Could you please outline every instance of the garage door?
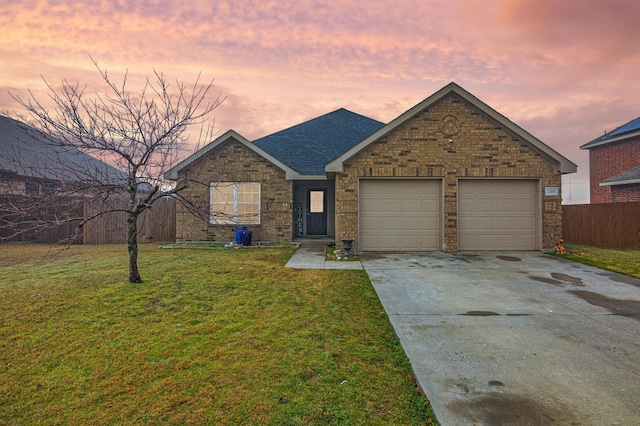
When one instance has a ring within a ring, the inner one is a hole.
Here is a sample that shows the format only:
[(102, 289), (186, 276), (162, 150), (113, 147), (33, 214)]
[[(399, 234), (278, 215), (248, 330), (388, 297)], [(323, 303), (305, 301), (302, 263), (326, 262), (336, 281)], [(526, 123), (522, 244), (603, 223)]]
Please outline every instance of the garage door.
[(440, 250), (441, 196), (441, 180), (381, 180), (360, 180), (359, 192), (360, 232), (360, 250), (379, 251), (409, 251)]
[(529, 180), (460, 180), (458, 184), (458, 250), (535, 250), (537, 245), (537, 225), (538, 210), (537, 181)]

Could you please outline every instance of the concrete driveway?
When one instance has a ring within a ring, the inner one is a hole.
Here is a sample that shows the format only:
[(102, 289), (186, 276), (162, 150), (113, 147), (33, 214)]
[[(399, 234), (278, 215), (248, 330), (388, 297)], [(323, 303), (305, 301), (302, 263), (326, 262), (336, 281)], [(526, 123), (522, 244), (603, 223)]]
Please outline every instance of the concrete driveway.
[(361, 254), (362, 262), (413, 367), (419, 386), (428, 397), (440, 422), (447, 425), (640, 425), (640, 280), (559, 259), (537, 252), (474, 252), (451, 254), (435, 252), (403, 254)]

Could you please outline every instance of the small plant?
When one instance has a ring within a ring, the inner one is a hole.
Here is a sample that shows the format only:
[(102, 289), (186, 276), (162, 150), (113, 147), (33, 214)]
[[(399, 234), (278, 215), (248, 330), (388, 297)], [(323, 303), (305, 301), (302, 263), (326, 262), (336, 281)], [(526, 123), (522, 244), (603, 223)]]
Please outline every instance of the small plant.
[(361, 259), (357, 255), (351, 254), (348, 256), (346, 256), (345, 252), (341, 250), (334, 247), (327, 247), (325, 259), (329, 261), (358, 261)]

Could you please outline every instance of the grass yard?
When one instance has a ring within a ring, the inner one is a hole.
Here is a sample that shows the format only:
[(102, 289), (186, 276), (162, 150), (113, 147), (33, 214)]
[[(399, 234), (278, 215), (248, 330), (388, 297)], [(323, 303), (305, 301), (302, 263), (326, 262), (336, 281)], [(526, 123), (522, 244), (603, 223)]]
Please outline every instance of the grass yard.
[(633, 277), (640, 278), (640, 249), (615, 249), (601, 248), (570, 244), (565, 244), (566, 254), (557, 256), (581, 263), (620, 273)]
[(141, 245), (140, 269), (144, 284), (128, 284), (126, 246), (74, 246), (54, 260), (42, 261), (49, 247), (33, 245), (3, 245), (0, 249), (0, 424), (138, 424), (383, 425), (412, 425), (437, 424), (426, 399), (417, 392), (408, 361), (364, 271), (291, 270), (283, 267), (293, 251), (289, 248), (231, 250), (197, 249), (161, 249), (154, 245)]

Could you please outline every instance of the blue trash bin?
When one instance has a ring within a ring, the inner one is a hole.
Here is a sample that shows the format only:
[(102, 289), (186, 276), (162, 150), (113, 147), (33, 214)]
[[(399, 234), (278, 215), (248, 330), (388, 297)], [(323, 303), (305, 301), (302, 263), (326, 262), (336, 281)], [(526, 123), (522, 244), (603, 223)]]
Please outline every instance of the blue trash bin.
[(235, 240), (237, 241), (235, 241), (238, 245), (242, 244), (242, 233), (248, 229), (245, 227), (239, 227), (236, 229)]
[(252, 237), (252, 231), (250, 230), (246, 230), (246, 229), (242, 231), (241, 240), (241, 244), (244, 246), (249, 246), (251, 245)]

